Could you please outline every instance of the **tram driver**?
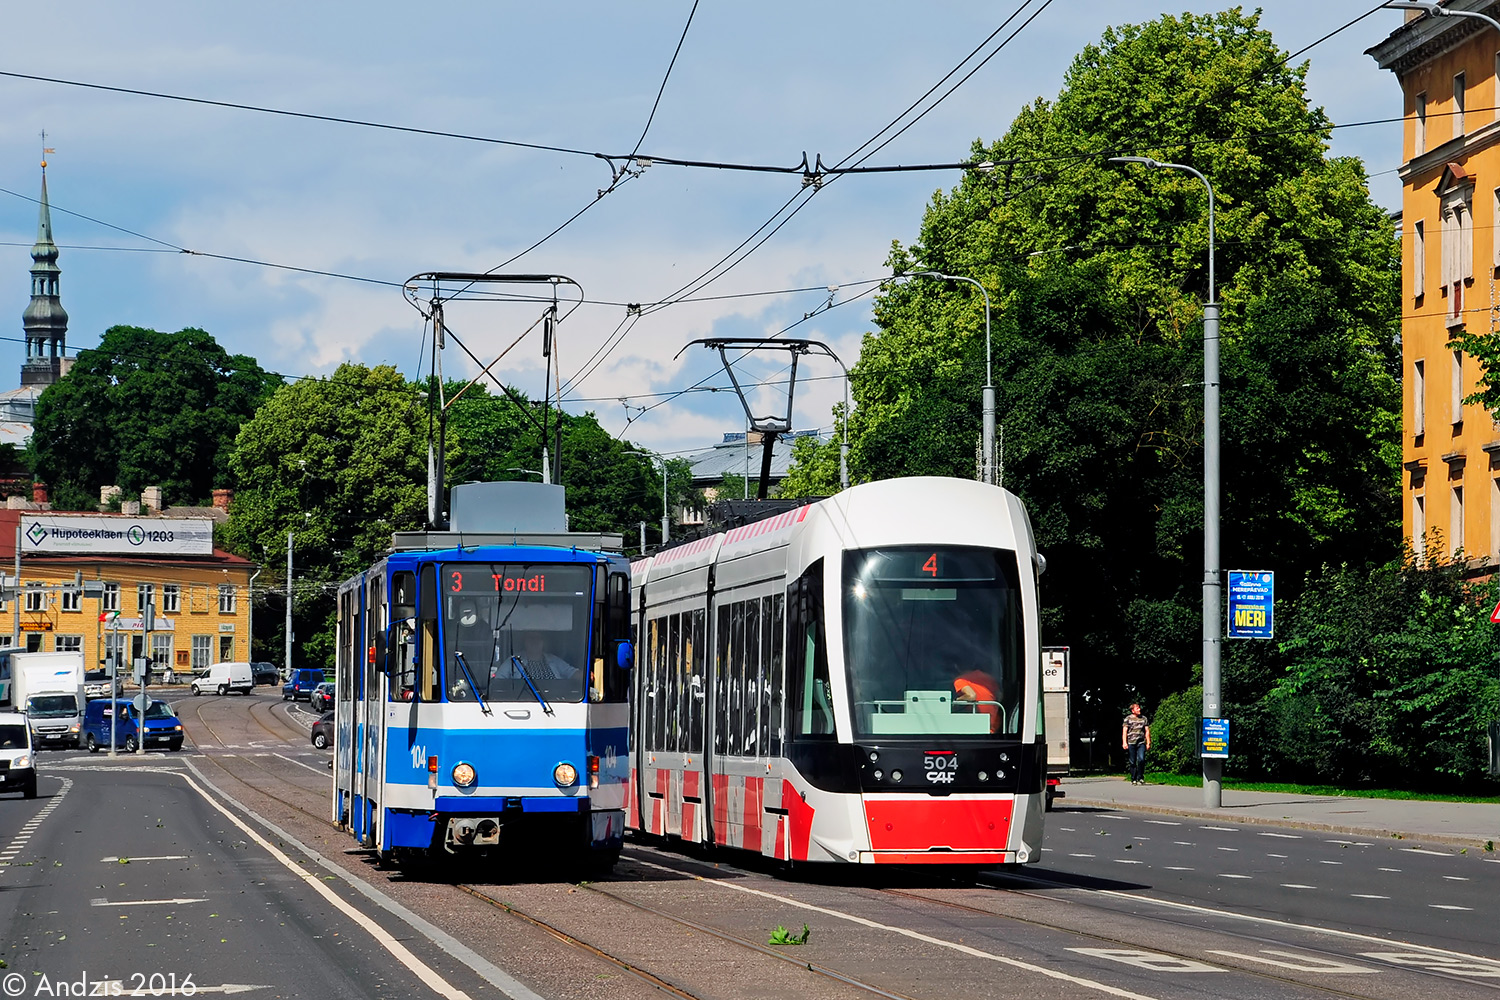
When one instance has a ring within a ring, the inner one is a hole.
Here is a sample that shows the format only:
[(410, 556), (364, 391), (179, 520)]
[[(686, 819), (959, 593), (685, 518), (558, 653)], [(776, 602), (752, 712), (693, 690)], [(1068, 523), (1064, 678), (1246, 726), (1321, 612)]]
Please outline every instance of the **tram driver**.
[(955, 677), (953, 682), (955, 702), (975, 703), (977, 711), (989, 716), (991, 734), (998, 732), (1000, 721), (1000, 712), (998, 702), (1000, 684), (993, 676), (981, 670), (972, 669)]
[[(556, 679), (570, 680), (579, 676), (580, 670), (549, 649), (545, 632), (537, 630), (529, 630), (521, 634), (521, 651), (517, 655), (528, 674), (534, 682)], [(506, 658), (495, 663), (490, 676), (495, 679), (520, 679), (512, 660)]]

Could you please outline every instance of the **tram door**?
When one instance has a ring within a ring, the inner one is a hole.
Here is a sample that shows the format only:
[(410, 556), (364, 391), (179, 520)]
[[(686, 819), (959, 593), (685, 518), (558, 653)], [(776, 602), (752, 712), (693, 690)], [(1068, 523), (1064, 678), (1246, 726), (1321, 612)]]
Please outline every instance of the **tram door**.
[(386, 615), (384, 580), (385, 565), (381, 564), (366, 579), (365, 654), (362, 668), (363, 684), (360, 698), (364, 733), (362, 780), (368, 820), (361, 839), (365, 846), (378, 846), (381, 803), (383, 799), (384, 747), (384, 731), (385, 727), (383, 681), (380, 662), (383, 656)]
[(331, 819), (337, 824), (352, 828), (355, 819), (354, 804), (354, 740), (357, 734), (354, 692), (359, 662), (359, 624), (360, 592), (357, 587), (345, 587), (339, 593), (338, 626), (335, 668), (336, 679), (334, 756), (335, 772), (335, 794)]

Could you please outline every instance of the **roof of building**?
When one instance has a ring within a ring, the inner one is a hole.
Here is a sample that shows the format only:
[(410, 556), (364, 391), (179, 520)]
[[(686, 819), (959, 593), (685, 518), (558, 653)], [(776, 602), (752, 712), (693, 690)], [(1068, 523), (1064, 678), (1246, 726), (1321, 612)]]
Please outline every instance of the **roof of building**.
[[(693, 484), (698, 487), (720, 483), (726, 473), (746, 478), (747, 454), (750, 481), (760, 478), (763, 449), (759, 433), (750, 433), (748, 445), (746, 432), (732, 432), (723, 434), (723, 441), (709, 449), (686, 457), (692, 466)], [(770, 480), (779, 481), (785, 477), (791, 466), (794, 439), (804, 437), (823, 438), (819, 430), (793, 431), (789, 436), (780, 436), (773, 447)]]

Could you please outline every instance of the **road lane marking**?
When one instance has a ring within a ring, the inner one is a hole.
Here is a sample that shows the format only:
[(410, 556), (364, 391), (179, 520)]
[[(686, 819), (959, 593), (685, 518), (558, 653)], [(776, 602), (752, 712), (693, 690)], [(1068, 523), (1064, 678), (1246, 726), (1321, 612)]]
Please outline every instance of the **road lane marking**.
[(1079, 853), (1074, 853), (1069, 855), (1070, 857), (1087, 858), (1093, 858), (1096, 856), (1093, 854)]
[(1284, 883), (1280, 887), (1295, 889), (1316, 889), (1316, 886), (1306, 884)]
[(1343, 863), (1338, 861), (1320, 860), (1319, 864), (1320, 863), (1327, 865), (1342, 865)]
[(178, 905), (204, 902), (208, 900), (204, 898), (181, 898), (146, 900), (111, 901), (106, 898), (95, 898), (90, 900), (90, 906), (130, 906), (153, 905)]
[(1195, 869), (1191, 867), (1173, 866), (1166, 866), (1166, 870), (1179, 871), (1195, 871)]
[(1175, 846), (1198, 846), (1193, 842), (1182, 842), (1173, 842)]
[(1293, 835), (1281, 833), (1267, 832), (1262, 832), (1257, 835), (1264, 837), (1269, 837), (1283, 839), (1302, 839), (1301, 835)]
[(1378, 870), (1384, 872), (1399, 873), (1403, 870), (1392, 868), (1382, 867), (1377, 869)]
[(25, 847), (32, 834), (61, 803), (73, 786), (74, 782), (71, 778), (61, 777), (62, 787), (38, 813), (22, 827), (22, 831), (7, 845), (5, 856), (0, 856), (0, 872), (8, 869), (21, 849)]
[(1220, 877), (1235, 879), (1250, 879), (1254, 877), (1252, 876), (1240, 874), (1220, 873)]
[(635, 863), (681, 877), (685, 874), (695, 880), (724, 889), (775, 901), (799, 909), (819, 913), (872, 929), (880, 930), (1014, 968), (1130, 1000), (1154, 1000), (1148, 996), (1089, 979), (1062, 972), (1056, 969), (996, 954), (906, 928), (892, 926), (842, 911), (804, 902), (794, 898), (728, 882), (704, 877), (632, 856)]
[(1239, 832), (1239, 828), (1234, 828), (1219, 826), (1201, 826), (1200, 829), (1224, 832)]
[(1361, 953), (1362, 957), (1370, 958), (1405, 966), (1416, 966), (1432, 971), (1446, 972), (1457, 975), (1485, 978), (1500, 978), (1500, 965), (1488, 959), (1475, 959), (1471, 956), (1435, 956), (1415, 951), (1411, 952), (1375, 952)]
[(162, 860), (183, 860), (188, 856), (176, 855), (169, 856), (127, 857), (123, 859), (119, 857), (107, 857), (99, 859), (103, 863), (117, 863), (123, 860), (127, 862), (140, 862)]
[(1446, 880), (1463, 881), (1467, 881), (1471, 880), (1467, 877), (1445, 875), (1441, 877)]
[[(1261, 949), (1261, 955), (1253, 955), (1223, 950), (1209, 950), (1208, 954), (1220, 955), (1297, 971), (1332, 974), (1367, 974), (1382, 971), (1375, 968), (1334, 961), (1319, 957), (1307, 956), (1277, 949)], [(1281, 960), (1262, 957), (1266, 955), (1281, 956)]]
[(326, 766), (322, 768), (315, 768), (302, 762), (293, 759), (278, 753), (270, 755), (298, 765), (312, 771), (321, 776), (331, 776), (331, 773)]
[(1375, 894), (1350, 894), (1353, 898), (1376, 899), (1386, 900), (1392, 898), (1388, 896)]
[(1143, 822), (1155, 825), (1172, 826), (1182, 826), (1180, 822), (1173, 821), (1151, 820), (1148, 819)]
[(148, 988), (131, 991), (126, 991), (122, 980), (104, 981), (105, 992), (99, 995), (134, 997), (154, 997), (180, 995), (185, 996), (192, 996), (202, 993), (213, 993), (234, 994), (275, 988), (269, 985), (245, 984), (224, 984), (216, 986), (205, 986), (177, 987), (175, 991), (170, 988)]
[(1265, 856), (1269, 857), (1281, 859), (1286, 859), (1289, 857), (1286, 855), (1269, 853)]
[(1068, 951), (1092, 957), (1106, 959), (1150, 971), (1194, 973), (1222, 973), (1228, 970), (1189, 959), (1141, 950), (1100, 948), (1067, 948)]
[(1430, 908), (1434, 908), (1453, 911), (1472, 911), (1472, 908), (1463, 906), (1443, 904), (1428, 904)]
[(1217, 847), (1216, 849), (1220, 851), (1233, 852), (1238, 852), (1239, 849), (1230, 847)]
[(1129, 864), (1133, 865), (1144, 864), (1142, 861), (1127, 859), (1113, 859), (1115, 863)]
[(1447, 852), (1440, 852), (1417, 848), (1401, 848), (1402, 852), (1420, 854), (1432, 856), (1447, 857), (1454, 856)]

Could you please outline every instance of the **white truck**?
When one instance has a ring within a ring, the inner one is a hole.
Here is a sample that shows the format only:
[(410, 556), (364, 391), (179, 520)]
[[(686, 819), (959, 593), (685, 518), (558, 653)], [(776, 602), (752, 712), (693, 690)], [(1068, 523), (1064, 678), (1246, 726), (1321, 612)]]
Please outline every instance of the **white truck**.
[(83, 715), (87, 700), (84, 691), (85, 662), (83, 652), (19, 652), (11, 655), (11, 675), (10, 700), (14, 710), (25, 713), (28, 717), (35, 748), (67, 746), (80, 747)]

